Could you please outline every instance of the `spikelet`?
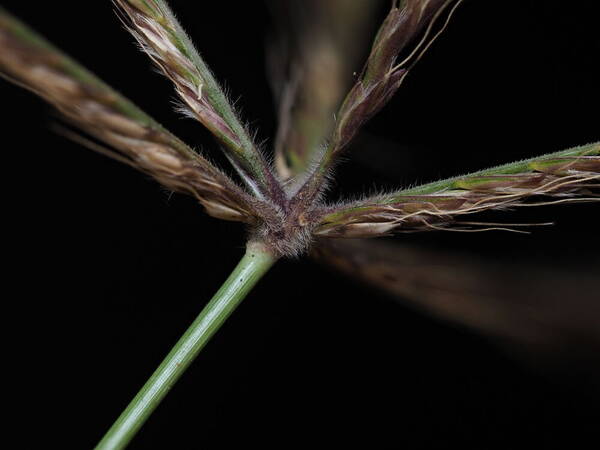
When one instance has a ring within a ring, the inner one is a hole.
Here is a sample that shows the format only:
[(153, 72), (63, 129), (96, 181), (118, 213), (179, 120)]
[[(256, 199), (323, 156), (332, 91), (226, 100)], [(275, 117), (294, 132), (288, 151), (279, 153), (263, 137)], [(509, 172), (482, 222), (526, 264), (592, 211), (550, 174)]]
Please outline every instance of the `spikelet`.
[(226, 176), (127, 100), (32, 32), (19, 22), (0, 9), (0, 72), (17, 83), (41, 96), (60, 111), (66, 120), (104, 144), (105, 147), (84, 139), (78, 139), (96, 149), (132, 166), (152, 176), (169, 189), (194, 195), (211, 215), (222, 219), (255, 223), (257, 214), (253, 205), (255, 201)]
[[(600, 186), (600, 144), (597, 143), (487, 170), (386, 195), (365, 199), (349, 204), (324, 208), (320, 224), (315, 230), (316, 235), (332, 237), (376, 237), (404, 231), (423, 231), (439, 229), (452, 229), (468, 231), (473, 229), (460, 227), (457, 221), (460, 216), (492, 209), (504, 209), (517, 206), (584, 201), (600, 201), (593, 191)], [(544, 196), (551, 200), (543, 201)]]
[(179, 97), (183, 102), (188, 115), (198, 120), (214, 135), (223, 146), (224, 151), (245, 183), (258, 197), (267, 198), (282, 204), (284, 197), (283, 192), (264, 156), (255, 145), (238, 118), (219, 85), (165, 2), (157, 0), (113, 0), (119, 9), (129, 30), (143, 49), (164, 74), (172, 81)]
[[(392, 7), (377, 34), (373, 43), (369, 57), (362, 72), (346, 97), (336, 115), (337, 119), (330, 141), (317, 162), (310, 167), (298, 182), (293, 192), (299, 195), (293, 202), (296, 207), (301, 209), (310, 207), (326, 188), (328, 179), (340, 155), (344, 151), (363, 125), (390, 100), (399, 88), (408, 72), (445, 28), (456, 8), (463, 0), (404, 0), (392, 2)], [(446, 21), (437, 33), (433, 33), (433, 27), (444, 12), (448, 12)], [(396, 61), (403, 52), (409, 53), (402, 61)]]
[[(332, 159), (348, 145), (363, 124), (381, 109), (393, 96), (399, 88), (408, 72), (429, 47), (445, 26), (435, 34), (432, 33), (433, 27), (443, 14), (448, 11), (446, 24), (461, 1), (451, 0), (407, 0), (399, 2), (394, 1), (391, 9), (379, 30), (372, 46), (371, 52), (362, 73), (346, 97), (337, 115), (338, 119), (327, 158)], [(402, 52), (409, 52), (403, 61), (396, 61)]]

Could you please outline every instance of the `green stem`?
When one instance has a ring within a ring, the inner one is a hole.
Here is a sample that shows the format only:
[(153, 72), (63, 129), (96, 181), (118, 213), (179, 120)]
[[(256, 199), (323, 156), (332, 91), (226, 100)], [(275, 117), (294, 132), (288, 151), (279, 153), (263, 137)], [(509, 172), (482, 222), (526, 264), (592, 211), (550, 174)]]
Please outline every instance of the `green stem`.
[(95, 450), (124, 449), (162, 400), (209, 340), (260, 279), (276, 261), (275, 257), (262, 246), (250, 243), (245, 254), (231, 274), (156, 370), (99, 443)]

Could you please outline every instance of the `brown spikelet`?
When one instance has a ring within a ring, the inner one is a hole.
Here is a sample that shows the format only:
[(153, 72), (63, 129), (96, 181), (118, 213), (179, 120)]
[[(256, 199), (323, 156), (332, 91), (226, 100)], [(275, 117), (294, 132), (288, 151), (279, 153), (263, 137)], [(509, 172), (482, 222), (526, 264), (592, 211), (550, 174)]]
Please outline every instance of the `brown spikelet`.
[[(458, 226), (457, 218), (463, 215), (493, 209), (549, 203), (540, 198), (550, 198), (550, 202), (600, 201), (592, 191), (600, 186), (600, 144), (590, 145), (488, 170), (387, 195), (366, 199), (346, 205), (332, 207), (324, 210), (320, 225), (315, 230), (316, 235), (335, 237), (371, 237), (387, 235), (395, 232), (446, 229), (469, 231), (473, 229)], [(585, 198), (571, 197), (576, 194)]]
[[(453, 0), (406, 0), (400, 2), (394, 1), (391, 9), (380, 28), (372, 46), (371, 52), (362, 73), (346, 97), (337, 115), (338, 119), (330, 146), (328, 159), (332, 159), (348, 145), (363, 124), (381, 109), (393, 96), (399, 88), (408, 72), (441, 31), (436, 34), (432, 34), (433, 27), (439, 18), (448, 11), (447, 21), (461, 1)], [(408, 55), (401, 61), (397, 60), (400, 55), (408, 51)]]
[(267, 197), (278, 203), (283, 203), (284, 194), (267, 161), (252, 141), (212, 74), (166, 4), (162, 1), (148, 0), (114, 0), (114, 4), (118, 7), (129, 30), (144, 50), (165, 75), (172, 81), (179, 97), (184, 103), (186, 112), (207, 127), (223, 146), (224, 150), (245, 183), (260, 197)]
[(100, 141), (111, 149), (92, 144), (96, 148), (152, 176), (169, 189), (194, 195), (210, 215), (223, 219), (253, 223), (257, 219), (252, 199), (221, 172), (150, 118), (123, 97), (34, 34), (8, 15), (0, 14), (0, 72), (42, 97), (58, 109), (69, 122)]
[[(392, 7), (376, 36), (368, 59), (362, 72), (344, 100), (336, 115), (337, 119), (330, 141), (314, 165), (297, 184), (293, 191), (299, 194), (293, 203), (296, 208), (307, 208), (322, 194), (327, 184), (327, 178), (341, 154), (356, 135), (362, 126), (390, 100), (399, 88), (408, 72), (444, 29), (453, 13), (462, 0), (405, 0), (392, 2)], [(437, 20), (447, 11), (447, 21), (437, 33), (431, 33)], [(401, 61), (397, 61), (403, 51), (409, 54)]]

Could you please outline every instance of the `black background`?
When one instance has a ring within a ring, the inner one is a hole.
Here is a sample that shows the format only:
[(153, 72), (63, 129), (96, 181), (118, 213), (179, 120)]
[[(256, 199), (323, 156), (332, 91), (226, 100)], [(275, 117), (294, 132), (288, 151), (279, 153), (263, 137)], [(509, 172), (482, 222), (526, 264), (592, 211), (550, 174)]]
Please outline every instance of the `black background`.
[[(234, 445), (286, 448), (298, 445), (344, 447), (354, 443), (366, 448), (575, 448), (588, 437), (598, 442), (597, 390), (587, 366), (548, 371), (516, 359), (485, 336), (402, 307), (395, 301), (303, 259), (279, 263), (219, 332), (141, 431), (130, 448), (229, 448)], [(48, 107), (28, 93), (0, 81), (5, 189), (5, 250), (4, 343), (10, 390), (17, 400), (8, 410), (17, 425), (26, 426), (14, 448), (32, 448), (33, 439), (42, 437), (53, 448), (90, 448), (95, 444), (231, 270), (243, 252), (244, 230), (238, 225), (208, 218), (191, 198), (169, 194), (139, 173), (57, 136), (48, 128), (53, 119)], [(447, 31), (408, 78), (400, 93), (365, 130), (398, 146), (344, 165), (331, 195), (424, 181), (599, 140), (600, 69), (597, 1), (470, 1), (464, 3)], [(151, 67), (119, 24), (109, 1), (67, 2), (4, 1), (4, 5), (187, 141), (214, 155), (218, 150), (206, 132), (191, 120), (179, 120), (170, 108), (171, 88)], [(170, 2), (218, 78), (224, 81), (261, 138), (272, 138), (276, 125), (271, 96), (264, 74), (264, 45), (271, 20), (262, 2)], [(506, 262), (523, 259), (598, 271), (598, 243), (594, 204), (531, 210), (510, 216), (509, 220), (557, 221), (557, 225), (528, 236), (494, 233), (472, 235), (429, 233), (398, 238), (426, 247), (465, 251)]]

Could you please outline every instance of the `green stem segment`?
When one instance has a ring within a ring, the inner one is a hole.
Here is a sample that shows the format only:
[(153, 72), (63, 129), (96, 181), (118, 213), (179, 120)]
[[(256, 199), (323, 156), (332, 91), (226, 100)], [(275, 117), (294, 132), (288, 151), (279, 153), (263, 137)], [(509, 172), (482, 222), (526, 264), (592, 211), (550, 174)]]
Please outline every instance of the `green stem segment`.
[(173, 348), (153, 374), (98, 444), (95, 450), (124, 449), (162, 400), (209, 340), (262, 277), (276, 261), (275, 257), (262, 246), (250, 243), (242, 259), (228, 278)]

